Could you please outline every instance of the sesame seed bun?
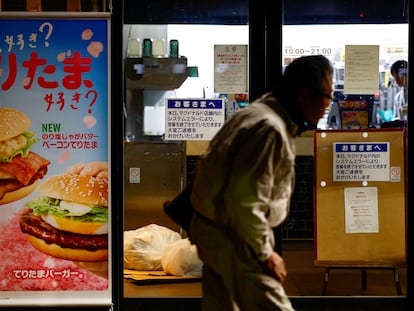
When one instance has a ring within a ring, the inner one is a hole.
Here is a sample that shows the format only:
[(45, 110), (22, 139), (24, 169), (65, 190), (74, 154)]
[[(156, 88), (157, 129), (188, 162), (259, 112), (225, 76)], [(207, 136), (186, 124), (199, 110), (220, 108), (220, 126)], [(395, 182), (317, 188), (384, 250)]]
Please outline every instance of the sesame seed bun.
[(0, 141), (4, 141), (16, 136), (28, 130), (31, 126), (31, 122), (28, 116), (22, 112), (18, 110), (12, 108), (0, 107)]
[(89, 176), (83, 176), (75, 174), (64, 174), (62, 175), (58, 175), (50, 178), (41, 184), (38, 191), (42, 195), (67, 201), (100, 206), (108, 206), (108, 180)]

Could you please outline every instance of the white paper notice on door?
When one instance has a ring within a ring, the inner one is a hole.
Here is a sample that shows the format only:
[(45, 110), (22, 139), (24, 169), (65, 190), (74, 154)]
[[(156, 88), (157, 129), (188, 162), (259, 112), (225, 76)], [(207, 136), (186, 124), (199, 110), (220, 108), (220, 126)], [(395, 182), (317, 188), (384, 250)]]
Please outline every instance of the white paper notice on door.
[(345, 210), (345, 227), (346, 233), (379, 233), (378, 208), (378, 199), (377, 195), (378, 189), (375, 187), (351, 187), (347, 188), (344, 188)]
[(345, 61), (344, 84), (344, 93), (347, 94), (360, 94), (358, 95), (367, 94), (372, 95), (378, 93), (379, 77), (379, 45), (346, 45), (345, 50)]
[(247, 65), (248, 65), (247, 45), (214, 45), (214, 92), (227, 94), (246, 93), (248, 92), (248, 85), (247, 81), (248, 69)]

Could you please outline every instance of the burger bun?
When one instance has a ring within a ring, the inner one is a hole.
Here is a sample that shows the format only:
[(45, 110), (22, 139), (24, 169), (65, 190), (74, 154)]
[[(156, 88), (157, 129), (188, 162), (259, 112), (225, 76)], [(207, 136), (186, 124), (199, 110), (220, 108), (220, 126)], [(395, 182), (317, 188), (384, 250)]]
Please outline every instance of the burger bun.
[(8, 192), (5, 193), (3, 197), (0, 201), (0, 205), (2, 205), (10, 203), (21, 199), (27, 196), (33, 192), (36, 188), (38, 183), (37, 179), (35, 182), (30, 185), (23, 187), (20, 188), (14, 191)]
[(102, 206), (108, 206), (108, 179), (101, 178), (97, 178), (90, 176), (85, 176), (74, 174), (63, 174), (54, 176), (48, 179), (41, 184), (38, 191), (41, 194), (49, 197), (77, 203)]
[(82, 262), (100, 262), (108, 260), (108, 249), (100, 249), (95, 251), (91, 251), (84, 249), (64, 248), (54, 243), (48, 244), (43, 240), (32, 235), (27, 235), (27, 238), (31, 245), (38, 250), (48, 255), (55, 257), (73, 261)]
[(18, 135), (30, 129), (31, 123), (30, 119), (27, 115), (20, 111), (12, 108), (0, 107), (0, 141), (5, 141)]

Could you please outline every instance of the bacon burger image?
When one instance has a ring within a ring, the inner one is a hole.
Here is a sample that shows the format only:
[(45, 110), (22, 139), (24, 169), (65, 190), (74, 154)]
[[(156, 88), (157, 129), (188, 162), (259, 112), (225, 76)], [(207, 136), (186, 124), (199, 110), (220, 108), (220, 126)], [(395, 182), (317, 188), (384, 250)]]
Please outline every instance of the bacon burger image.
[(31, 151), (30, 150), (31, 146), (39, 141), (34, 138), (34, 133), (29, 131), (31, 124), (31, 120), (27, 115), (20, 111), (12, 108), (0, 107), (0, 205), (6, 204), (20, 199), (28, 195), (33, 192), (37, 185), (38, 180), (43, 178), (47, 174), (48, 166), (51, 162)]
[(38, 191), (42, 195), (27, 203), (27, 209), (22, 213), (19, 221), (21, 230), (25, 234), (33, 247), (44, 253), (54, 257), (79, 262), (102, 262), (108, 260), (108, 178), (103, 178), (92, 176), (69, 173), (65, 173), (48, 179), (40, 185)]

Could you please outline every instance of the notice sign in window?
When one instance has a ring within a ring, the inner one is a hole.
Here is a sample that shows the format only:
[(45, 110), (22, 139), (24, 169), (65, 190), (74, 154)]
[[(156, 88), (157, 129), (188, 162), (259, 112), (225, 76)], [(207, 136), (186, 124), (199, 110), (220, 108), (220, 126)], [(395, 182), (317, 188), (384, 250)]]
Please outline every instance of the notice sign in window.
[(214, 93), (228, 93), (232, 94), (237, 93), (248, 93), (248, 88), (247, 78), (248, 70), (247, 52), (248, 50), (247, 45), (214, 45)]
[(224, 99), (220, 98), (208, 99), (180, 99), (174, 98), (172, 99), (166, 99), (165, 120), (166, 124), (165, 129), (165, 140), (210, 140), (222, 126), (225, 120)]
[(333, 181), (390, 181), (390, 160), (389, 143), (385, 142), (344, 142), (342, 143), (334, 143), (333, 153)]

